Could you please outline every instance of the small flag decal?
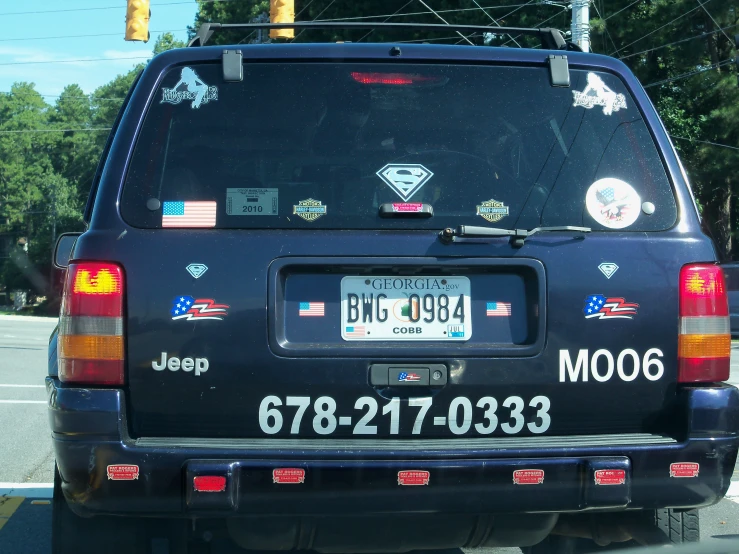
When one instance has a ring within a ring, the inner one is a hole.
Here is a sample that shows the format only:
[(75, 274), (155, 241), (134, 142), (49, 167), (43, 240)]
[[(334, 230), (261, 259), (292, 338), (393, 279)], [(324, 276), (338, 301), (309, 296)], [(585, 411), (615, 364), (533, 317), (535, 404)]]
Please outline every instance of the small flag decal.
[(511, 303), (503, 302), (487, 302), (486, 311), (486, 316), (491, 317), (499, 316), (506, 317), (511, 316)]
[(347, 326), (345, 329), (345, 333), (346, 337), (363, 337), (366, 335), (366, 331), (365, 326)]
[(314, 316), (315, 317), (324, 317), (324, 302), (299, 302), (299, 316), (304, 317)]
[(213, 201), (163, 201), (162, 222), (162, 227), (199, 228), (211, 228), (216, 226), (216, 209), (217, 203)]

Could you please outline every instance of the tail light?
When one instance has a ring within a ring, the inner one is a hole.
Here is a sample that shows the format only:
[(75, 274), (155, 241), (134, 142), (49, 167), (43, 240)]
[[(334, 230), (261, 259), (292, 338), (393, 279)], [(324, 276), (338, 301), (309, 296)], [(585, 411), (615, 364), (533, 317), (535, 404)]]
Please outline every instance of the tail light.
[(388, 85), (428, 85), (443, 84), (449, 80), (445, 77), (430, 75), (399, 73), (362, 72), (351, 72), (351, 77), (357, 82), (363, 84)]
[(678, 345), (678, 382), (686, 383), (697, 382), (719, 382), (729, 379), (731, 343), (728, 302), (725, 280), (721, 268), (715, 265), (685, 265), (680, 272), (680, 330)]
[(62, 382), (101, 385), (122, 385), (124, 381), (123, 304), (124, 279), (122, 268), (116, 264), (96, 262), (82, 262), (70, 264), (67, 272), (59, 322), (58, 354), (59, 377)]

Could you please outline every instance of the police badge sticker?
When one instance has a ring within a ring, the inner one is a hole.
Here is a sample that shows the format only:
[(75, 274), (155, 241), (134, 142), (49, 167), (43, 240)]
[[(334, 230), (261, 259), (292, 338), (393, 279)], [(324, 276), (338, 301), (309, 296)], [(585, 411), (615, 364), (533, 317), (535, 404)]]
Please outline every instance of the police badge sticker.
[(481, 202), (481, 204), (476, 206), (476, 214), (482, 217), (489, 222), (493, 223), (499, 221), (504, 217), (509, 215), (509, 207), (498, 201), (492, 199), (490, 200)]
[(614, 112), (627, 108), (624, 94), (619, 94), (612, 91), (596, 73), (587, 73), (587, 85), (583, 91), (577, 91), (573, 90), (574, 107), (580, 106), (587, 109), (591, 109), (596, 106), (602, 106), (604, 115), (610, 115)]
[(209, 102), (218, 100), (218, 88), (215, 86), (209, 86), (203, 82), (194, 70), (189, 67), (183, 67), (179, 81), (173, 88), (162, 88), (162, 98), (160, 103), (178, 104), (185, 100), (191, 100), (191, 108), (198, 109), (200, 106)]
[(327, 213), (327, 206), (324, 206), (321, 201), (318, 201), (310, 198), (305, 200), (299, 201), (298, 205), (293, 205), (293, 214), (297, 215), (308, 222), (313, 222)]
[(590, 186), (586, 194), (586, 206), (589, 213), (595, 221), (605, 227), (612, 229), (621, 229), (631, 226), (637, 219), (640, 213), (641, 200), (635, 189), (625, 182), (614, 178), (605, 178), (597, 181)]

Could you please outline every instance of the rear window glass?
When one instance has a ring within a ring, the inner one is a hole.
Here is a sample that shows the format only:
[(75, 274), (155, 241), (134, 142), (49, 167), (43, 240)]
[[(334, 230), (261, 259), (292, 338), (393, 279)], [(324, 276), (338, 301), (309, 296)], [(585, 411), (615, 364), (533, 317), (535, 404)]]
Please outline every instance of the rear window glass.
[[(676, 219), (675, 199), (658, 151), (636, 104), (618, 77), (605, 73), (571, 70), (571, 88), (552, 88), (546, 67), (337, 63), (245, 63), (243, 82), (223, 82), (221, 63), (173, 68), (165, 75), (145, 118), (126, 177), (121, 206), (123, 218), (133, 226), (148, 228), (171, 227), (359, 229), (436, 229), (463, 224), (528, 229), (542, 225), (585, 225), (597, 230), (655, 231), (671, 227)], [(418, 210), (433, 211), (432, 217), (411, 216)]]

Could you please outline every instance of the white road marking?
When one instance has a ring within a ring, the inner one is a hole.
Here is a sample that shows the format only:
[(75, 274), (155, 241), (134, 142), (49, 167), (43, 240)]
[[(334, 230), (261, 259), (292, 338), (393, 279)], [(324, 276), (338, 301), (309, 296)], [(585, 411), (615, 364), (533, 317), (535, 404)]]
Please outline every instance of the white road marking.
[(29, 388), (45, 388), (45, 385), (36, 385), (16, 384), (0, 384), (0, 387), (8, 387)]
[(49, 402), (45, 401), (25, 400), (0, 400), (0, 403), (13, 404), (46, 404)]
[(53, 494), (53, 483), (8, 483), (0, 482), (0, 497), (5, 496), (21, 496), (29, 498), (52, 498)]
[(726, 494), (727, 499), (739, 504), (739, 482), (732, 481), (728, 490)]

